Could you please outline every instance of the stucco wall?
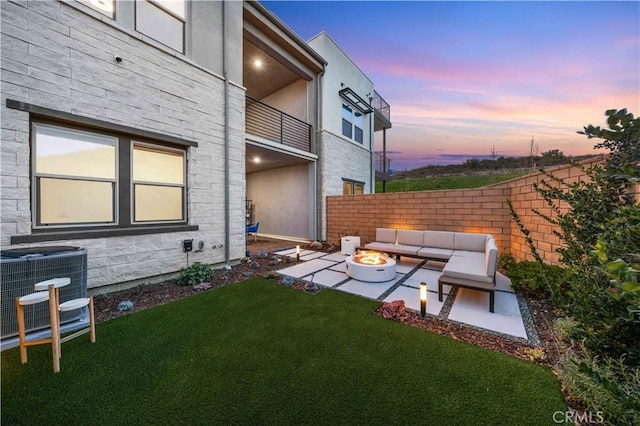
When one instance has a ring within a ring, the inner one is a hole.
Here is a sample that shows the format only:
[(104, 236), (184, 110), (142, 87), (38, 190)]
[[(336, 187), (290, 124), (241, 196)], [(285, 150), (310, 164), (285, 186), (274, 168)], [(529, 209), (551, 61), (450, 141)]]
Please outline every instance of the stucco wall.
[(309, 188), (310, 165), (297, 165), (253, 173), (247, 175), (247, 196), (255, 205), (255, 222), (260, 221), (259, 233), (281, 236), (304, 238), (310, 238), (310, 193)]
[(292, 116), (304, 122), (308, 122), (307, 86), (308, 84), (306, 81), (301, 79), (268, 96), (261, 101)]
[[(78, 5), (55, 2), (14, 2), (2, 1), (2, 119), (2, 248), (55, 245), (74, 245), (88, 248), (88, 286), (93, 289), (116, 283), (150, 282), (160, 275), (173, 273), (187, 265), (187, 258), (181, 247), (181, 241), (187, 238), (205, 242), (204, 251), (190, 254), (189, 260), (216, 264), (224, 261), (224, 248), (211, 248), (224, 242), (224, 151), (223, 80), (221, 76), (168, 49), (162, 47), (140, 35)], [(200, 226), (198, 231), (120, 237), (60, 240), (10, 246), (11, 236), (32, 234), (29, 113), (5, 107), (7, 98), (80, 116), (195, 141), (200, 146), (188, 149), (188, 224)], [(230, 85), (230, 208), (232, 212), (244, 212), (244, 91), (238, 86)], [(232, 213), (230, 225), (230, 252), (232, 261), (243, 256), (245, 247), (244, 218)], [(238, 30), (230, 31), (230, 43), (241, 47), (242, 8), (234, 6)], [(121, 56), (123, 60), (119, 65), (112, 59)]]

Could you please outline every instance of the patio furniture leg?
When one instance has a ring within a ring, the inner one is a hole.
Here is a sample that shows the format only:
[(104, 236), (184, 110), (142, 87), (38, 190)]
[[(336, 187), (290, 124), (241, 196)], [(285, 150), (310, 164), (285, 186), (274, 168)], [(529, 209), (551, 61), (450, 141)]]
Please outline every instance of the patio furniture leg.
[(493, 291), (491, 291), (489, 292), (490, 296), (490, 312), (493, 313), (494, 313), (494, 308), (495, 296), (495, 292)]
[(439, 301), (442, 302), (443, 298), (443, 286), (442, 282), (438, 281), (438, 293)]

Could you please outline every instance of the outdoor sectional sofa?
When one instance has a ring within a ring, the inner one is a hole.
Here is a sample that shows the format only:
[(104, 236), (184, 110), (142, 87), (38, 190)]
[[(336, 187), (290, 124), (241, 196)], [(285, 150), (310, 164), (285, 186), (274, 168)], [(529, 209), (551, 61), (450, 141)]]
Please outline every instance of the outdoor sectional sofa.
[(490, 312), (494, 312), (495, 288), (495, 280), (498, 258), (497, 246), (492, 235), (486, 234), (439, 231), (425, 231), (384, 228), (377, 228), (376, 233), (376, 241), (365, 245), (365, 249), (375, 250), (398, 256), (406, 256), (436, 260), (446, 262), (438, 282), (439, 301), (443, 301), (443, 285), (447, 284), (456, 287), (461, 287), (488, 292), (490, 296)]

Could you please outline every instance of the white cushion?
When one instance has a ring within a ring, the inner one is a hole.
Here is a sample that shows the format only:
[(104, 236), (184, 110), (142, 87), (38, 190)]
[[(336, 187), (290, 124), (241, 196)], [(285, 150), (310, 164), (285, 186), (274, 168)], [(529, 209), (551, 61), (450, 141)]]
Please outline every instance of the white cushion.
[(414, 246), (421, 247), (423, 246), (423, 239), (424, 231), (406, 230), (397, 230), (397, 242), (398, 244)]
[(423, 244), (424, 247), (430, 247), (446, 249), (454, 249), (454, 233), (445, 231), (424, 231), (424, 235)]
[(395, 229), (385, 228), (377, 228), (376, 231), (376, 242), (391, 243), (395, 244), (396, 240), (396, 231)]
[(486, 266), (487, 274), (492, 277), (495, 275), (497, 269), (498, 255), (498, 251), (496, 243), (493, 237), (490, 237), (487, 239), (485, 252)]
[(425, 247), (418, 251), (418, 256), (427, 258), (438, 259), (443, 259), (445, 260), (450, 258), (453, 254), (453, 250), (440, 248), (429, 247)]
[(493, 282), (493, 276), (488, 276), (486, 270), (486, 262), (484, 253), (464, 253), (464, 255), (460, 255), (455, 252), (443, 269), (443, 275), (474, 281), (489, 283)]
[(422, 247), (416, 246), (403, 245), (387, 243), (381, 243), (375, 242), (373, 243), (369, 243), (364, 246), (365, 249), (381, 251), (382, 252), (400, 254), (411, 255), (415, 256)]
[(489, 236), (488, 234), (460, 233), (456, 232), (454, 240), (455, 246), (455, 250), (460, 250), (480, 252), (484, 252), (486, 244), (486, 241)]

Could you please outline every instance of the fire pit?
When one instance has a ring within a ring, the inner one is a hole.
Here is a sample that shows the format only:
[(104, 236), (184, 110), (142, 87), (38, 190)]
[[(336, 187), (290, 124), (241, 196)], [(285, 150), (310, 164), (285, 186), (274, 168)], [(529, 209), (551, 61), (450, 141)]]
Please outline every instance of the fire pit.
[(387, 255), (387, 254), (372, 250), (358, 250), (351, 256), (346, 259), (346, 274), (350, 277), (356, 280), (368, 282), (382, 282), (392, 280), (396, 275), (396, 261)]

